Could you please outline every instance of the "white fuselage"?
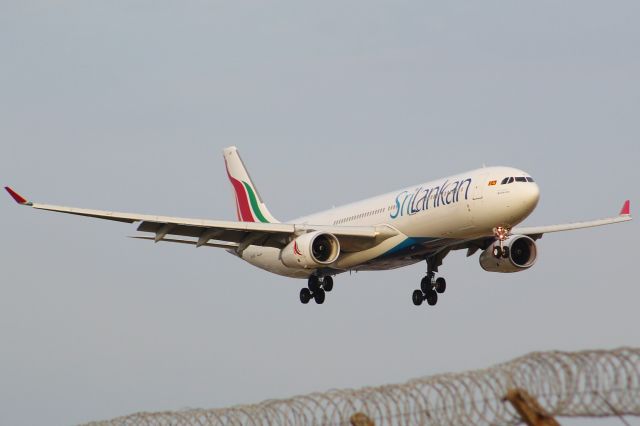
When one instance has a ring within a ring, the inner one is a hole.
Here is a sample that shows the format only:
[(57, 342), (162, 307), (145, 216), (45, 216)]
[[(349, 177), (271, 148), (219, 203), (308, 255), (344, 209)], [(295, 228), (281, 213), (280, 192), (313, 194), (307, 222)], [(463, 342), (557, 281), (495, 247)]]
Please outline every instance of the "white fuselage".
[[(331, 268), (336, 273), (352, 270), (368, 270), (391, 269), (420, 261), (420, 255), (435, 251), (440, 244), (492, 236), (495, 228), (499, 226), (510, 228), (522, 222), (535, 208), (539, 199), (539, 189), (527, 173), (511, 167), (487, 167), (405, 188), (378, 196), (293, 220), (292, 223), (313, 225), (356, 226), (386, 225), (400, 233), (367, 250), (342, 254)], [(250, 246), (242, 254), (243, 259), (258, 267), (280, 275), (305, 278), (315, 271), (288, 268), (280, 261), (280, 249), (266, 247)], [(503, 184), (504, 179), (513, 177), (512, 182)]]

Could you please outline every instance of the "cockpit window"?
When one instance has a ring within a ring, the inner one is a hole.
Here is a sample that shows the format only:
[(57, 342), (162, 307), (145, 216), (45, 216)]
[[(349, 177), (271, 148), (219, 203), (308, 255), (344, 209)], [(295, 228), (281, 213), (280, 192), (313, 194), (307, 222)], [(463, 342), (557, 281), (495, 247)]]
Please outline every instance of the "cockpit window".
[(529, 177), (524, 177), (520, 176), (522, 177), (506, 177), (501, 181), (501, 185), (510, 184), (514, 182), (535, 182), (533, 178)]

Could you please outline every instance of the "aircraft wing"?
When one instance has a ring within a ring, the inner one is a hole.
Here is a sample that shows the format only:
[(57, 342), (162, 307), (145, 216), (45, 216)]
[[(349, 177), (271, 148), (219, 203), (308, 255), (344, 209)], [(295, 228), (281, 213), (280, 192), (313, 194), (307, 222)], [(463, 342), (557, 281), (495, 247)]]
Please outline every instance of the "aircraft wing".
[[(632, 220), (630, 213), (630, 201), (626, 199), (618, 216), (582, 222), (542, 226), (526, 227), (514, 227), (511, 231), (511, 235), (526, 235), (536, 240), (542, 237), (543, 234), (547, 233), (580, 229), (624, 222)], [(479, 250), (485, 250), (495, 239), (494, 235), (479, 238), (454, 242), (453, 243), (437, 247), (434, 251), (434, 255), (438, 256), (441, 260), (452, 250), (467, 249), (467, 256), (471, 256)]]
[(564, 224), (529, 227), (516, 227), (511, 230), (511, 234), (522, 235), (527, 235), (535, 239), (541, 238), (542, 234), (554, 232), (573, 230), (599, 226), (623, 222), (632, 220), (630, 213), (630, 201), (626, 199), (618, 216), (607, 218), (583, 222), (579, 222)]
[[(332, 233), (338, 238), (345, 251), (361, 249), (362, 246), (374, 245), (385, 239), (397, 234), (391, 227), (355, 226), (346, 227), (301, 225), (281, 223), (265, 223), (198, 219), (127, 213), (60, 206), (30, 202), (9, 187), (4, 187), (18, 204), (32, 207), (36, 209), (128, 223), (140, 222), (137, 231), (155, 233), (155, 237), (133, 237), (140, 239), (188, 244), (194, 245), (235, 249), (241, 251), (250, 245), (283, 248), (290, 242), (292, 236), (316, 230)], [(164, 239), (168, 235), (194, 238), (198, 240)]]

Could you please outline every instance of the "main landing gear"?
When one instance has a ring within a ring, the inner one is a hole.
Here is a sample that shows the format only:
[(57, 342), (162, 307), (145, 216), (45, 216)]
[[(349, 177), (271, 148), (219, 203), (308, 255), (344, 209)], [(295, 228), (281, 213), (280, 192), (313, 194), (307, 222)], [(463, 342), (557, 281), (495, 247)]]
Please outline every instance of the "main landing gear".
[(438, 298), (438, 294), (444, 293), (446, 289), (446, 281), (442, 276), (435, 279), (435, 274), (427, 275), (421, 281), (420, 289), (413, 290), (412, 299), (414, 305), (419, 306), (426, 300), (428, 304), (432, 306), (437, 304)]
[(444, 293), (446, 289), (446, 280), (442, 277), (435, 278), (435, 272), (437, 271), (437, 267), (433, 258), (428, 258), (427, 261), (428, 268), (427, 275), (421, 280), (420, 289), (416, 289), (412, 294), (412, 300), (415, 306), (419, 306), (426, 300), (429, 306), (437, 305), (438, 295)]
[(333, 287), (333, 278), (330, 276), (326, 276), (321, 279), (315, 275), (311, 275), (308, 280), (308, 287), (302, 288), (300, 291), (300, 300), (303, 304), (307, 304), (311, 299), (315, 300), (316, 304), (323, 304), (326, 296), (326, 292), (330, 292)]

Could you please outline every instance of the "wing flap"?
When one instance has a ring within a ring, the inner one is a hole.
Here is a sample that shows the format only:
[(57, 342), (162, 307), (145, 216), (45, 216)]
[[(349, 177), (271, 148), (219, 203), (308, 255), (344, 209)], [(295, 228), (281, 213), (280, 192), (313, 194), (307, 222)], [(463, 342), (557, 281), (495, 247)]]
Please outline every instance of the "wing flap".
[[(202, 246), (213, 247), (217, 248), (230, 249), (234, 249), (238, 247), (238, 244), (233, 243), (221, 242), (209, 242), (200, 245)], [(194, 241), (177, 239), (168, 239), (166, 238), (160, 241), (167, 242), (183, 244), (192, 245), (197, 245), (198, 243)], [(156, 240), (152, 237), (140, 236), (131, 236), (128, 238), (143, 240), (148, 240), (152, 241)]]

